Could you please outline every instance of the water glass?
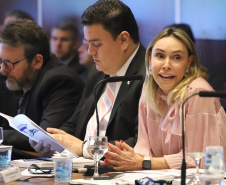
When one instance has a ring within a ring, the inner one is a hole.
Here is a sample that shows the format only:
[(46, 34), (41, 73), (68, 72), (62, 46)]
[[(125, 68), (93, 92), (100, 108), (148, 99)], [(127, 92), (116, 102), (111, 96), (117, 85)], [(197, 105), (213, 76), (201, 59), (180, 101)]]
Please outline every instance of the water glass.
[(87, 145), (87, 149), (90, 155), (91, 155), (95, 162), (95, 166), (93, 178), (95, 179), (95, 177), (99, 177), (98, 168), (99, 162), (100, 160), (108, 150), (108, 140), (107, 136), (89, 136), (88, 138)]
[(0, 145), (3, 141), (3, 127), (0, 127)]
[(53, 155), (54, 167), (54, 172), (55, 176), (54, 179), (55, 183), (61, 183), (61, 184), (65, 183), (69, 183), (71, 180), (72, 166), (73, 156), (71, 155), (55, 155), (54, 157)]
[(189, 181), (188, 185), (198, 185), (202, 184), (200, 177), (199, 168), (200, 159), (205, 156), (205, 153), (199, 152), (194, 152), (190, 153), (187, 153), (187, 155), (191, 156), (196, 162), (196, 173), (194, 175), (193, 180)]
[(224, 157), (224, 151), (222, 146), (208, 146), (206, 147), (205, 162), (205, 172), (202, 176), (201, 178), (202, 178), (204, 184), (223, 184), (224, 174), (225, 174)]
[(11, 160), (12, 146), (4, 145), (0, 145), (0, 170), (4, 170), (8, 168), (9, 167), (10, 167)]

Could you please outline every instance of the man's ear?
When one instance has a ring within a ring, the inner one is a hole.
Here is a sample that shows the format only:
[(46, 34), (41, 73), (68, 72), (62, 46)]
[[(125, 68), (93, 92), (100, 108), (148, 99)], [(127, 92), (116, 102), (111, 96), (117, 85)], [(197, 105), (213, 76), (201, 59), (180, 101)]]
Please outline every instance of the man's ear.
[(130, 40), (130, 34), (126, 31), (124, 31), (120, 33), (119, 37), (121, 45), (123, 50), (126, 50), (128, 48)]
[(74, 51), (76, 51), (80, 45), (80, 41), (74, 41), (73, 48)]
[(34, 68), (34, 69), (39, 70), (40, 70), (43, 64), (43, 56), (41, 54), (37, 54), (34, 58), (32, 62), (32, 64)]

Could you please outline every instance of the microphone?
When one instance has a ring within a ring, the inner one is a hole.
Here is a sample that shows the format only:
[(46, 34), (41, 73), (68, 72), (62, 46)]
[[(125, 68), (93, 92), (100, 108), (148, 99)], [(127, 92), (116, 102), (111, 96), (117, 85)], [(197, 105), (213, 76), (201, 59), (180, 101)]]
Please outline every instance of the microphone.
[(141, 80), (143, 79), (143, 76), (141, 75), (136, 75), (134, 76), (122, 76), (110, 77), (106, 78), (106, 82), (113, 82), (126, 81)]
[(226, 92), (224, 91), (200, 91), (199, 94), (200, 97), (217, 97), (226, 98)]
[[(84, 165), (84, 167), (82, 168), (77, 168), (71, 171), (74, 173), (83, 173), (84, 176), (91, 176), (95, 173), (94, 172), (95, 167), (91, 165), (92, 166), (88, 165)], [(117, 172), (115, 173), (119, 172), (112, 167), (104, 165), (100, 165), (99, 164), (98, 169), (99, 174), (102, 174), (110, 172), (110, 173), (113, 172), (111, 173), (115, 172), (113, 173)]]
[(97, 106), (97, 103), (96, 90), (99, 84), (103, 83), (107, 84), (105, 83), (116, 82), (123, 81), (127, 81), (142, 80), (143, 78), (143, 76), (141, 75), (133, 75), (129, 76), (123, 76), (111, 77), (107, 77), (107, 78), (100, 81), (95, 85), (94, 90), (94, 101), (96, 113), (97, 127), (97, 136), (99, 136), (99, 118)]
[(186, 170), (185, 153), (185, 144), (184, 127), (184, 105), (187, 101), (187, 100), (196, 95), (199, 95), (201, 97), (220, 97), (225, 98), (226, 96), (226, 92), (222, 91), (200, 91), (200, 92), (192, 94), (192, 95), (186, 98), (182, 104), (182, 142), (183, 156), (181, 168), (181, 185), (186, 185)]

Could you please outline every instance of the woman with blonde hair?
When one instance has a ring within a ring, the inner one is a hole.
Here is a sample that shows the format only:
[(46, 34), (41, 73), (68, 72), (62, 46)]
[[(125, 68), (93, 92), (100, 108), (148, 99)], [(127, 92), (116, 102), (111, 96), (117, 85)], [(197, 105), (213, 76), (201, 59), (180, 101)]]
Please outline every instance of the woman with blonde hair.
[[(155, 37), (151, 42), (146, 52), (146, 77), (139, 104), (139, 122), (137, 143), (134, 149), (130, 147), (122, 141), (116, 142), (116, 146), (109, 144), (109, 151), (105, 156), (106, 158), (104, 163), (120, 171), (130, 170), (153, 169), (165, 169), (169, 168), (180, 169), (182, 160), (182, 141), (181, 134), (182, 126), (181, 122), (182, 104), (185, 99), (195, 93), (202, 91), (214, 91), (208, 82), (199, 76), (200, 64), (194, 44), (189, 37), (183, 30), (172, 28), (166, 28)], [(185, 133), (185, 152), (205, 152), (205, 147), (211, 145), (222, 145), (225, 149), (226, 133), (226, 128), (225, 124), (226, 118), (224, 110), (221, 105), (218, 98), (202, 98), (198, 96), (194, 96), (186, 102), (184, 107)], [(195, 161), (190, 156), (186, 155), (187, 168), (196, 167)], [(203, 167), (203, 159), (200, 166)]]

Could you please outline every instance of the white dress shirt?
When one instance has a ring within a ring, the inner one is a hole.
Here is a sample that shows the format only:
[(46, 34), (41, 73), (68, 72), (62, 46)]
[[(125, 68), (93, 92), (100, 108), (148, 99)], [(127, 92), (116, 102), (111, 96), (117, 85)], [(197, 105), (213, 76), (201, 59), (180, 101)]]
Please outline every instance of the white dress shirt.
[[(139, 45), (133, 53), (126, 62), (119, 70), (116, 74), (116, 76), (123, 76), (125, 75), (128, 68), (132, 60), (136, 54), (140, 45)], [(104, 117), (100, 122), (100, 124), (108, 124), (108, 120), (109, 121), (113, 106), (112, 106), (110, 110)], [(90, 154), (88, 153), (87, 146), (87, 142), (86, 142), (83, 147), (83, 156), (86, 158), (91, 158)], [(114, 101), (115, 102), (118, 93), (122, 82), (116, 82), (115, 98)], [(98, 101), (97, 105), (97, 109), (99, 110), (100, 104), (104, 96), (103, 95), (106, 90), (106, 85), (101, 96)], [(90, 118), (89, 122), (91, 121), (95, 121), (94, 125), (95, 124), (97, 124), (96, 121), (96, 111), (94, 111), (94, 113), (92, 117)], [(106, 130), (99, 130), (100, 136), (105, 136), (106, 132)], [(87, 135), (86, 134), (85, 141), (87, 137)], [(107, 128), (106, 126), (105, 128)]]

